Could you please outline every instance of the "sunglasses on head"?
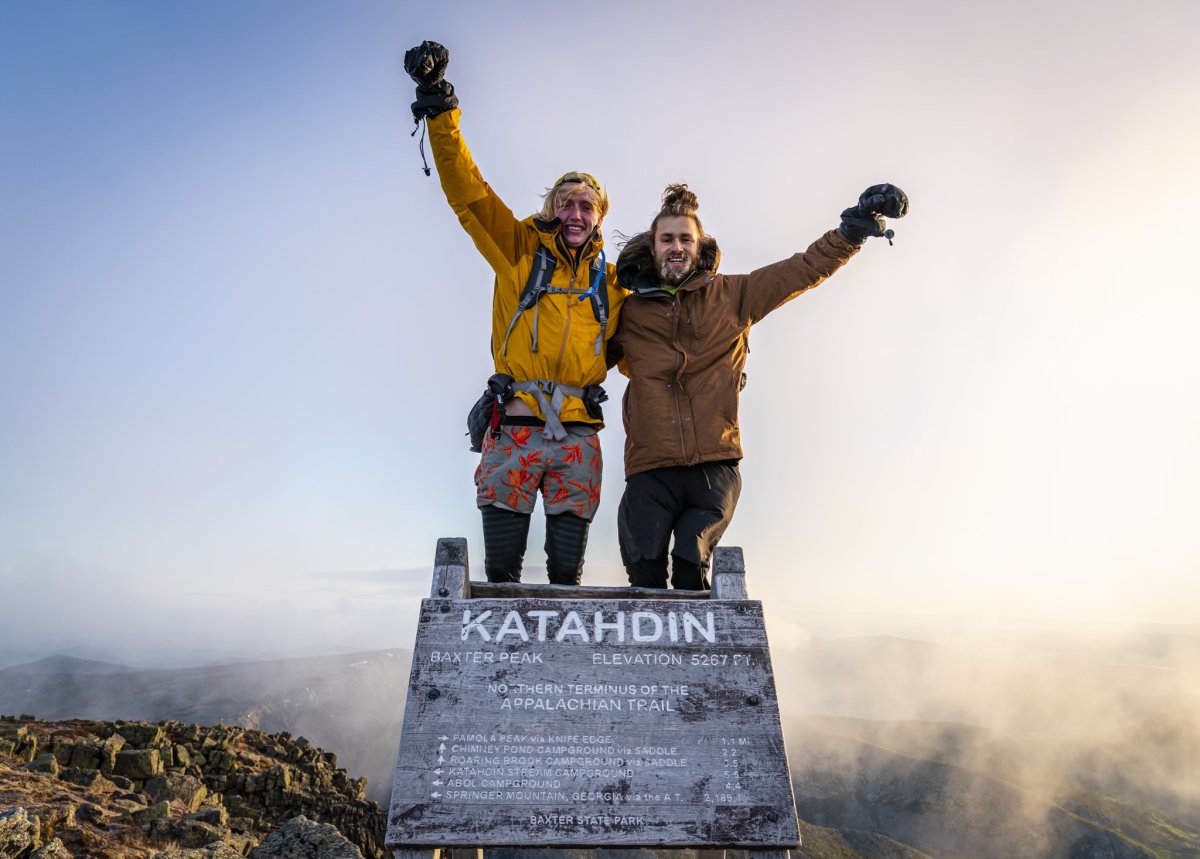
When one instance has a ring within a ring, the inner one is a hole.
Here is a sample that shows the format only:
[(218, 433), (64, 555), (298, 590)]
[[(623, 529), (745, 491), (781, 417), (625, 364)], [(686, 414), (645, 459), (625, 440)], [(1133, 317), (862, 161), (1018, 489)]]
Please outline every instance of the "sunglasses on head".
[(565, 184), (586, 184), (599, 194), (601, 190), (600, 184), (596, 178), (590, 174), (586, 173), (572, 172), (565, 174), (556, 181), (553, 187), (556, 189)]

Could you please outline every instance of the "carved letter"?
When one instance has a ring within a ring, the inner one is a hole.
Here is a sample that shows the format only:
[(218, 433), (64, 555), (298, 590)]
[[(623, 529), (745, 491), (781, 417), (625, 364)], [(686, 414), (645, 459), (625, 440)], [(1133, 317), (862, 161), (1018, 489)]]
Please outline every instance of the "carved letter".
[(466, 641), (472, 629), (476, 630), (484, 641), (491, 641), (491, 637), (487, 630), (481, 623), (491, 617), (492, 612), (489, 610), (482, 612), (479, 617), (472, 620), (470, 609), (464, 609), (463, 618), (463, 627), (461, 635), (461, 640)]

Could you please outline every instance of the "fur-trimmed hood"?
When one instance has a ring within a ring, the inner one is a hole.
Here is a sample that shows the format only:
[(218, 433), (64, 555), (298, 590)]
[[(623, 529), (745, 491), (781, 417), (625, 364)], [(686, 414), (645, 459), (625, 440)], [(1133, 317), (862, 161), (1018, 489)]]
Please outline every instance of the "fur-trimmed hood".
[[(631, 291), (640, 292), (660, 289), (660, 280), (654, 261), (651, 231), (645, 231), (634, 236), (623, 246), (616, 263), (617, 275), (620, 285)], [(700, 242), (700, 252), (697, 271), (713, 273), (717, 271), (720, 260), (720, 252), (716, 240), (711, 236), (704, 236)]]

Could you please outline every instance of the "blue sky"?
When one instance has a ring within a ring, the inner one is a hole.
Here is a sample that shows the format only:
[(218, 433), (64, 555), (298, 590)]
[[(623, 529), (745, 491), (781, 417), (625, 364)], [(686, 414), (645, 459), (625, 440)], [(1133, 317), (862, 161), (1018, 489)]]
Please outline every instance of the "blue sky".
[[(483, 553), (462, 419), (486, 376), (491, 275), (420, 165), (400, 56), (425, 37), (448, 44), (467, 138), (487, 178), (518, 214), (535, 211), (542, 188), (569, 168), (595, 172), (613, 195), (606, 236), (644, 229), (667, 182), (689, 182), (729, 272), (747, 271), (805, 248), (870, 183), (893, 181), (913, 200), (893, 248), (875, 241), (829, 282), (755, 328), (742, 419), (746, 454), (742, 503), (725, 542), (745, 548), (753, 593), (769, 602), (780, 627), (822, 611), (1192, 624), (1200, 606), (1199, 299), (1191, 240), (1196, 233), (1200, 8), (1190, 2), (957, 4), (942, 0), (851, 8), (764, 3), (544, 4), (527, 3), (9, 2), (0, 6), (0, 379), (0, 582), (10, 589), (59, 587), (75, 606), (52, 631), (36, 616), (11, 619), (0, 649), (95, 645), (115, 610), (145, 618), (142, 638), (196, 647), (212, 623), (245, 649), (288, 637), (340, 647), (405, 645), (404, 620), (426, 582), (437, 536), (467, 535), (478, 565)], [(589, 546), (587, 581), (622, 584), (613, 520), (621, 488), (620, 379), (611, 378), (605, 492)], [(528, 577), (542, 578), (541, 528), (534, 519)]]

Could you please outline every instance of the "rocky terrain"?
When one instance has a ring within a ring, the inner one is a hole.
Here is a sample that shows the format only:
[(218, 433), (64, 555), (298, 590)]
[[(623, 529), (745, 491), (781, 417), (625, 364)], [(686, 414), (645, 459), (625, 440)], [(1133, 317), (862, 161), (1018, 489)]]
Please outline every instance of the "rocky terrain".
[(364, 798), (365, 780), (352, 778), (337, 765), (335, 756), (298, 737), (220, 725), (211, 727), (173, 722), (38, 721), (29, 717), (0, 717), (0, 856), (39, 859), (90, 857), (97, 859), (215, 859), (320, 856), (332, 859), (382, 859), (385, 816), (378, 804)]
[(45, 720), (78, 719), (170, 721), (210, 725), (222, 724), (305, 737), (315, 745), (336, 752), (341, 766), (354, 775), (368, 777), (367, 796), (383, 805), (388, 802), (411, 659), (409, 651), (397, 650), (261, 662), (246, 662), (167, 670), (136, 670), (123, 666), (58, 656), (0, 670), (0, 713), (32, 713)]
[[(248, 855), (254, 859), (382, 859), (385, 824), (383, 808), (364, 797), (365, 779), (352, 779), (336, 765), (335, 755), (312, 746), (306, 739), (227, 726), (206, 727), (176, 722), (39, 721), (30, 717), (0, 717), (0, 857), (20, 859), (232, 859)], [(805, 856), (850, 858), (872, 856), (918, 859), (923, 855), (882, 836), (860, 833), (848, 839), (835, 830), (804, 824)], [(655, 849), (586, 851), (562, 849), (498, 848), (485, 851), (486, 859), (694, 859), (694, 851)], [(745, 851), (730, 851), (727, 859), (746, 859)]]

